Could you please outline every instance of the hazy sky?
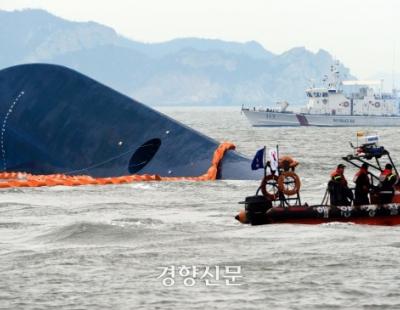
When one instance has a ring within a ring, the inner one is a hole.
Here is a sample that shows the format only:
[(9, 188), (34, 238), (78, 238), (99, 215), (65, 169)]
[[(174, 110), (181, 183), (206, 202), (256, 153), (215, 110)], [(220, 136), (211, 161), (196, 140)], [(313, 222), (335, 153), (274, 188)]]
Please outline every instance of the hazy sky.
[(25, 8), (42, 8), (64, 18), (77, 21), (86, 21), (91, 20), (111, 26), (119, 33), (132, 39), (149, 42), (163, 41), (179, 37), (202, 37), (244, 42), (255, 39), (271, 52), (280, 53), (296, 46), (303, 46), (315, 52), (320, 48), (326, 49), (352, 69), (352, 73), (361, 78), (366, 78), (381, 72), (391, 73), (393, 69), (394, 50), (396, 51), (395, 72), (400, 73), (400, 0), (264, 0), (115, 0), (111, 1), (91, 0), (0, 0), (0, 9), (10, 10)]

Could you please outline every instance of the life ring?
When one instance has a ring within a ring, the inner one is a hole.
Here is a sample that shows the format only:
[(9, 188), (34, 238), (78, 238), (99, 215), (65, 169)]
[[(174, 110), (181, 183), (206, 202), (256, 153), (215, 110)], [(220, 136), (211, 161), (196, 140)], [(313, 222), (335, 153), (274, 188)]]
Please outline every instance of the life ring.
[(380, 107), (380, 102), (375, 102), (375, 107), (378, 108)]
[[(263, 179), (260, 186), (262, 194), (264, 195), (264, 197), (270, 200), (276, 200), (278, 196), (278, 187), (277, 189), (278, 177), (275, 175), (268, 175), (263, 178)], [(267, 186), (268, 185), (272, 185), (272, 187), (276, 188), (276, 191), (272, 192), (268, 191)]]
[(348, 107), (349, 106), (349, 102), (345, 101), (343, 104), (344, 107)]
[[(285, 172), (282, 172), (278, 179), (278, 189), (283, 193), (288, 196), (291, 196), (296, 194), (299, 192), (301, 184), (299, 176), (296, 173), (289, 171)], [(287, 185), (289, 184), (293, 184), (294, 186), (289, 188)], [(288, 179), (292, 179), (290, 180), (288, 182)]]

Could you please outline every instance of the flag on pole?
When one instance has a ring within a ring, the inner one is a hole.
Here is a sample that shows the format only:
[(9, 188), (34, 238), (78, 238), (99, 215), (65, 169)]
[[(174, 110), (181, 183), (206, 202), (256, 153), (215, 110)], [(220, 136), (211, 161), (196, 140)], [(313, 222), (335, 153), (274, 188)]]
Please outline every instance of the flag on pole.
[(278, 169), (278, 164), (279, 166), (278, 159), (278, 153), (276, 148), (274, 148), (269, 150), (270, 166), (271, 170), (273, 171), (277, 171)]
[(264, 168), (265, 164), (265, 147), (263, 148), (258, 150), (255, 155), (251, 164), (251, 168), (252, 170), (256, 170), (262, 168)]

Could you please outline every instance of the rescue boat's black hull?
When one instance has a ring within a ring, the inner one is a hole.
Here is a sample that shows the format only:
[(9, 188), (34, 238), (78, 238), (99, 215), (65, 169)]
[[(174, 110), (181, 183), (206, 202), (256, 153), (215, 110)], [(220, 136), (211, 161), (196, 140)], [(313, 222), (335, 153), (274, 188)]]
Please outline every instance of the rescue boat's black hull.
[(346, 206), (324, 206), (320, 205), (308, 206), (274, 207), (262, 196), (254, 196), (250, 199), (247, 199), (245, 211), (240, 213), (236, 218), (240, 221), (253, 225), (274, 224), (282, 223), (305, 224), (319, 224), (333, 222), (349, 222), (358, 224), (377, 225), (385, 225), (387, 226), (400, 225), (400, 203), (394, 203), (382, 205)]

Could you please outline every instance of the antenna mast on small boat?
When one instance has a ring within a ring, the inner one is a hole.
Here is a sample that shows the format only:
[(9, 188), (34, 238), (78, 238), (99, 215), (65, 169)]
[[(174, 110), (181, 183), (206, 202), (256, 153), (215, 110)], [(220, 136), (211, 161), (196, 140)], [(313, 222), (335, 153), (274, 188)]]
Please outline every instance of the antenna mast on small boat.
[(393, 54), (392, 71), (392, 89), (394, 93), (396, 93), (396, 89), (395, 74), (395, 66), (396, 50), (396, 40), (394, 43), (393, 50)]

